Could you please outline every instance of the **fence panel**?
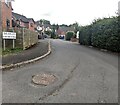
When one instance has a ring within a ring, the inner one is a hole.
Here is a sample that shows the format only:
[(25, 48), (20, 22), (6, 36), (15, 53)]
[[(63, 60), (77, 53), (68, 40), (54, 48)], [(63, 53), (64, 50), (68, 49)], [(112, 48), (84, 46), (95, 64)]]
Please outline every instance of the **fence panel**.
[[(15, 28), (11, 30), (8, 31), (12, 31), (16, 32), (16, 33), (15, 48), (21, 48), (26, 49), (30, 47), (38, 42), (38, 33), (34, 31), (31, 31), (25, 28)], [(11, 47), (12, 49), (12, 40), (6, 40), (6, 48), (10, 49)], [(3, 45), (3, 39), (2, 41), (2, 47)]]

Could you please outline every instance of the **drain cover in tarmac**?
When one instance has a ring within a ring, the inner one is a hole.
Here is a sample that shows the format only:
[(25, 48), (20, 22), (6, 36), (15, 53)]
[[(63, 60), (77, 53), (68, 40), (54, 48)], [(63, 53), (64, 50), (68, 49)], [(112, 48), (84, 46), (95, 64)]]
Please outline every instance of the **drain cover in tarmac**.
[(54, 75), (48, 74), (38, 74), (40, 75), (35, 75), (32, 79), (33, 83), (37, 84), (38, 85), (42, 85), (46, 86), (52, 83), (56, 80), (56, 77)]

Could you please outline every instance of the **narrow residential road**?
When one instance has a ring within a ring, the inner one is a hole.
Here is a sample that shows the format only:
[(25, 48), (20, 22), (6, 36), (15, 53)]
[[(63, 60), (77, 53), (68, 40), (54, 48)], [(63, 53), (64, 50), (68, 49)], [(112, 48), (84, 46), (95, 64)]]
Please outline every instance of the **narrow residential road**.
[[(35, 63), (27, 65), (23, 67), (14, 69), (10, 71), (3, 71), (3, 79), (2, 77), (3, 85), (2, 89), (3, 95), (3, 103), (57, 103), (118, 103), (118, 56), (113, 54), (111, 54), (83, 46), (78, 45), (80, 44), (65, 41), (57, 39), (53, 40), (51, 38), (52, 51), (51, 55)], [(36, 85), (32, 82), (32, 78), (35, 74), (36, 75), (41, 73), (46, 73), (55, 75), (57, 79), (56, 80), (55, 82), (47, 86)]]

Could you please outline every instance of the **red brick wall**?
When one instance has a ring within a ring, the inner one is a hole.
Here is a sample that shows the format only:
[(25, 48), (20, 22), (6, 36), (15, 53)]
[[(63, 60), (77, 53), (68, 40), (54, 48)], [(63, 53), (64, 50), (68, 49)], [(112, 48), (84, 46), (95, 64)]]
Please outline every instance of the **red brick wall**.
[[(35, 25), (36, 24), (32, 21), (30, 21), (29, 24), (29, 30), (34, 31)], [(32, 27), (31, 25), (32, 23)]]
[(12, 27), (12, 9), (11, 4), (10, 2), (10, 6), (7, 6), (5, 2), (2, 2), (2, 25), (3, 29), (6, 29), (7, 27), (7, 22), (6, 24), (7, 18), (10, 22), (10, 27)]
[(21, 21), (20, 22), (20, 26), (23, 27), (29, 28), (29, 23), (25, 23)]

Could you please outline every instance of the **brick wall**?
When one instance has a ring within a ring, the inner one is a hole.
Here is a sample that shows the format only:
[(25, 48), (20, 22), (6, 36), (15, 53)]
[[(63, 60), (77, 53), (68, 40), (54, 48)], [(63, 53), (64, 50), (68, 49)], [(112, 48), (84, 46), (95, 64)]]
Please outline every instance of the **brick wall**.
[[(6, 24), (7, 18), (10, 22), (10, 27), (12, 27), (12, 10), (11, 3), (9, 3), (9, 7), (5, 2), (2, 2), (2, 7), (1, 5), (2, 9), (2, 28), (5, 29), (7, 28), (7, 22)], [(3, 1), (4, 1), (5, 0), (3, 0)]]
[[(1, 17), (2, 13), (1, 13), (2, 11), (1, 11), (1, 1), (0, 1), (0, 49), (2, 48), (2, 16)], [(1, 51), (1, 50), (0, 50)], [(0, 53), (1, 53), (1, 52)]]
[(25, 23), (21, 21), (20, 22), (20, 26), (23, 27), (29, 28), (29, 23)]
[(29, 20), (29, 30), (34, 31), (35, 27), (35, 23), (31, 20), (30, 22)]

